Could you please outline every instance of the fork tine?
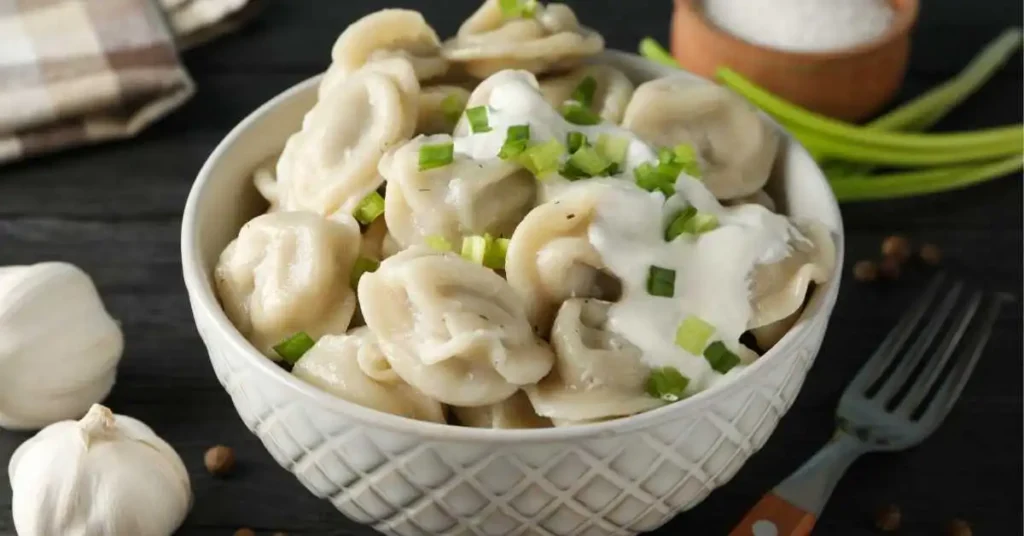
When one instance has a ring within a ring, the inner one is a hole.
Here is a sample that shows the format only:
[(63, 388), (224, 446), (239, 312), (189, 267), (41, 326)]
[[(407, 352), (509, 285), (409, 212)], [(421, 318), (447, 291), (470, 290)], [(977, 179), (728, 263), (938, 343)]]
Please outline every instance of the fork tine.
[(928, 433), (936, 429), (949, 412), (961, 394), (981, 355), (990, 337), (992, 330), (1000, 311), (1004, 298), (996, 296), (985, 309), (973, 341), (962, 349), (949, 375), (940, 386), (935, 396), (931, 401), (919, 421), (926, 428)]
[(938, 336), (940, 330), (952, 311), (963, 288), (963, 282), (958, 281), (942, 300), (924, 328), (920, 333), (909, 350), (902, 354), (902, 358), (894, 371), (888, 378), (884, 378), (882, 387), (874, 397), (884, 403), (897, 393), (917, 367), (925, 353)]
[(916, 303), (905, 313), (865, 364), (861, 368), (847, 387), (847, 391), (856, 390), (863, 392), (867, 390), (892, 360), (898, 355), (898, 351), (905, 343), (928, 310), (930, 305), (935, 298), (945, 275), (941, 273), (934, 277)]
[(954, 325), (946, 334), (931, 358), (927, 363), (904, 398), (894, 412), (908, 418), (920, 404), (938, 380), (940, 375), (966, 332), (979, 307), (981, 300), (981, 291), (976, 291), (969, 297), (967, 305), (960, 313), (959, 317), (954, 321)]

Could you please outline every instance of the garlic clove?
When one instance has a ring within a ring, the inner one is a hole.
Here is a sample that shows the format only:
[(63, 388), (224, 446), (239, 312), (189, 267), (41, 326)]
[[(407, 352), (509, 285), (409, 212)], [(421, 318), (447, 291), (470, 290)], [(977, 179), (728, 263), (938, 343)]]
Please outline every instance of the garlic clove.
[(123, 335), (119, 326), (108, 313), (90, 276), (74, 265), (61, 262), (46, 262), (33, 265), (0, 268), (0, 427), (12, 429), (36, 429), (58, 421), (80, 417), (95, 403), (106, 397), (115, 380), (115, 370), (123, 351)]
[(21, 536), (49, 536), (59, 534), (73, 534), (77, 536), (165, 536), (174, 532), (184, 519), (192, 503), (188, 473), (178, 454), (145, 424), (133, 418), (114, 414), (106, 407), (95, 404), (80, 421), (63, 421), (48, 426), (19, 447), (12, 457), (8, 469), (12, 490), (12, 511), (16, 529)]

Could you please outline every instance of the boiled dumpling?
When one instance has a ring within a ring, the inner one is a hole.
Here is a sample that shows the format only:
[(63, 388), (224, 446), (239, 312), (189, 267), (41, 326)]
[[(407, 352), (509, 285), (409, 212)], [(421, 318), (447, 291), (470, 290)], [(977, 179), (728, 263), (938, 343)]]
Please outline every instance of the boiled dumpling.
[(419, 87), (408, 60), (390, 58), (369, 65), (352, 74), (320, 99), (304, 118), (302, 129), (289, 138), (277, 166), (277, 195), (284, 210), (307, 210), (326, 216), (339, 211), (349, 215), (365, 196), (374, 191), (383, 181), (376, 171), (381, 157), (388, 149), (409, 138), (415, 126)]
[(604, 267), (601, 257), (588, 239), (588, 228), (595, 215), (599, 199), (613, 186), (608, 182), (616, 179), (595, 179), (575, 183), (554, 199), (532, 209), (512, 235), (506, 256), (505, 269), (509, 284), (524, 301), (529, 318), (540, 334), (546, 334), (556, 311), (563, 301), (572, 297), (598, 297), (615, 300), (621, 290), (618, 280), (603, 271)]
[(244, 225), (236, 238), (223, 251), (215, 270), (215, 282), (224, 310), (237, 329), (263, 354), (275, 360), (279, 359), (272, 347), (301, 330), (315, 339), (327, 334), (343, 334), (348, 327), (356, 305), (356, 298), (349, 286), (349, 276), (360, 245), (358, 224), (350, 217), (329, 220), (308, 212), (272, 212), (255, 218)]
[(261, 163), (253, 173), (253, 184), (262, 197), (268, 202), (269, 206), (267, 212), (273, 212), (280, 209), (280, 201), (277, 190), (277, 184), (275, 168), (279, 155), (275, 156)]
[(441, 254), (424, 247), (413, 247), (386, 259), (375, 272), (364, 274), (358, 286), (359, 301), (365, 322), (374, 332), (393, 370), (405, 381), (428, 396), (447, 404), (461, 406), (479, 406), (497, 403), (511, 396), (522, 386), (535, 383), (550, 371), (554, 357), (546, 343), (535, 336), (517, 297), (505, 281), (496, 272), (452, 254)]
[(773, 199), (762, 188), (753, 193), (742, 197), (735, 198), (723, 203), (726, 206), (735, 206), (745, 204), (757, 204), (762, 206), (773, 212), (776, 212), (776, 205)]
[(612, 417), (621, 417), (649, 410), (665, 404), (661, 399), (650, 396), (646, 391), (646, 383), (651, 369), (643, 363), (641, 350), (624, 338), (604, 328), (611, 303), (602, 300), (573, 298), (565, 301), (560, 307), (551, 332), (551, 342), (556, 354), (556, 362), (553, 372), (538, 384), (525, 389), (538, 415), (553, 419), (558, 426)]
[(443, 44), (442, 55), (451, 61), (463, 64), (468, 73), (482, 79), (503, 69), (521, 69), (539, 73), (561, 70), (578, 65), (583, 58), (599, 53), (604, 47), (604, 41), (600, 34), (580, 24), (571, 8), (562, 3), (537, 4), (533, 16), (507, 18), (502, 12), (499, 0), (486, 0), (481, 7), (462, 24), (456, 36)]
[(606, 65), (587, 65), (579, 68), (567, 74), (540, 81), (540, 89), (548, 103), (556, 108), (571, 98), (572, 94), (584, 79), (591, 77), (596, 83), (590, 108), (604, 120), (616, 124), (620, 123), (634, 90), (634, 85), (625, 74), (613, 67)]
[[(384, 9), (368, 15), (349, 25), (336, 41), (332, 50), (332, 61), (324, 80), (340, 81), (365, 65), (377, 60), (398, 57), (410, 62), (418, 79), (425, 80), (442, 76), (448, 69), (448, 62), (440, 54), (440, 39), (419, 12), (403, 9)], [(320, 96), (325, 91), (322, 84)]]
[(419, 151), (423, 145), (453, 143), (449, 135), (419, 136), (390, 153), (381, 161), (379, 171), (387, 180), (385, 200), (385, 218), (391, 234), (401, 247), (426, 243), (426, 237), (441, 236), (457, 247), (463, 236), (489, 233), (496, 236), (509, 236), (533, 204), (536, 193), (536, 179), (517, 164), (498, 159), (476, 160), (456, 154), (453, 162), (445, 166), (424, 171), (419, 170)]
[(543, 428), (552, 426), (552, 422), (548, 419), (537, 415), (524, 391), (518, 391), (512, 396), (500, 402), (491, 405), (475, 407), (451, 407), (452, 411), (460, 425), (479, 428), (512, 429)]
[(791, 251), (783, 260), (774, 263), (757, 265), (751, 277), (751, 304), (753, 313), (748, 326), (753, 332), (761, 348), (766, 350), (772, 346), (787, 332), (799, 316), (799, 312), (805, 301), (809, 287), (813, 283), (822, 283), (828, 280), (834, 268), (836, 254), (835, 247), (830, 231), (822, 224), (815, 221), (794, 220), (794, 225), (800, 232), (790, 240)]
[[(465, 108), (471, 108), (490, 105), (493, 91), (497, 88), (507, 84), (516, 83), (524, 83), (539, 91), (540, 87), (536, 77), (528, 71), (510, 69), (495, 74), (480, 82), (468, 97)], [(471, 135), (471, 129), (468, 119), (463, 115), (459, 120), (454, 130), (454, 135), (460, 137)], [(554, 116), (558, 113), (553, 111)]]
[[(422, 88), (419, 94), (419, 102), (417, 124), (415, 134), (432, 134), (451, 133), (464, 109), (469, 98), (470, 92), (462, 87), (453, 85), (438, 85)], [(447, 103), (457, 104), (455, 111), (444, 109)]]
[(441, 404), (412, 388), (392, 371), (378, 344), (374, 335), (367, 327), (355, 328), (346, 335), (325, 335), (295, 363), (292, 374), (306, 382), (350, 402), (380, 411), (415, 419), (440, 423), (445, 423), (444, 409)]
[(649, 143), (669, 148), (682, 143), (693, 145), (701, 159), (702, 177), (708, 189), (719, 199), (732, 199), (753, 194), (765, 185), (771, 172), (780, 140), (779, 133), (768, 123), (760, 117), (752, 106), (726, 89), (716, 85), (696, 82), (676, 77), (651, 80), (637, 87), (625, 112), (622, 124)]

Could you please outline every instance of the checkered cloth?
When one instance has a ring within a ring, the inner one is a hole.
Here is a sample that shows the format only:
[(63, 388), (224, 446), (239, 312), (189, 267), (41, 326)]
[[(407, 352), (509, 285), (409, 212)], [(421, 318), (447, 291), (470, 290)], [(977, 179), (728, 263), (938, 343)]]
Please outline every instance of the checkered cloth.
[(245, 9), (252, 0), (159, 0), (159, 5), (153, 0), (0, 0), (0, 163), (106, 140), (131, 137), (184, 103), (194, 92), (193, 82), (178, 59), (178, 46), (195, 46), (233, 27), (233, 21), (248, 14)]

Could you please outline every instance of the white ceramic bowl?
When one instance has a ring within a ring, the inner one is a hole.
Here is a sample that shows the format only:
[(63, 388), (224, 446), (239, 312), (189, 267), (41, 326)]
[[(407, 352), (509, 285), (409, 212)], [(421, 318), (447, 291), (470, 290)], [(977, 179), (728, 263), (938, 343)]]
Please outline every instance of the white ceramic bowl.
[[(345, 516), (391, 535), (521, 534), (558, 535), (627, 535), (652, 530), (701, 501), (710, 491), (724, 484), (767, 439), (793, 402), (820, 347), (839, 288), (843, 250), (842, 226), (837, 203), (820, 170), (802, 147), (787, 138), (770, 189), (777, 203), (791, 215), (817, 218), (834, 231), (839, 258), (829, 284), (818, 287), (796, 326), (779, 344), (730, 383), (671, 405), (624, 419), (577, 427), (531, 430), (475, 429), (415, 421), (371, 410), (334, 397), (296, 379), (257, 352), (232, 325), (218, 304), (210, 277), (220, 253), (244, 223), (259, 213), (264, 204), (251, 184), (251, 174), (258, 164), (279, 151), (315, 100), (318, 77), (287, 90), (248, 116), (219, 144), (200, 171), (185, 207), (182, 234), (183, 272), (195, 320), (220, 382), (229, 393), (241, 418), (281, 465), (293, 473), (313, 494), (331, 501)], [(613, 63), (638, 82), (663, 75), (691, 76), (624, 53), (606, 52), (598, 61)]]

